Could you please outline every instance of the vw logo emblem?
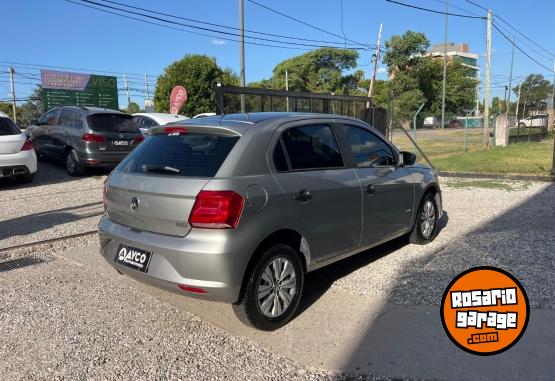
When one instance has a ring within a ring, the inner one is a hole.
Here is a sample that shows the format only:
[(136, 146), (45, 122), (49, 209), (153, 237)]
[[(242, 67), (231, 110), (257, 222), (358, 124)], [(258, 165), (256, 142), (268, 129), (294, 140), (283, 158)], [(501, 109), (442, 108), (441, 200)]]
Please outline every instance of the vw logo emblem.
[(135, 196), (134, 196), (131, 198), (130, 207), (132, 210), (136, 210), (139, 206), (139, 199)]

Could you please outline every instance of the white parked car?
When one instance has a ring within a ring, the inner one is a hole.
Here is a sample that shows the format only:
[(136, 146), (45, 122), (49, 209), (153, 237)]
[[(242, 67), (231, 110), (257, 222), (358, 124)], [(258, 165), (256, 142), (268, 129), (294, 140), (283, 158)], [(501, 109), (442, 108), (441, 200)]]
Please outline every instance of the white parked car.
[(149, 128), (168, 124), (169, 123), (182, 121), (190, 118), (182, 115), (175, 115), (167, 113), (136, 113), (132, 114), (134, 119), (142, 134), (146, 136)]
[(210, 113), (201, 113), (194, 116), (193, 115), (193, 119), (198, 118), (209, 117), (214, 116), (217, 114), (213, 112), (208, 112)]
[(518, 126), (522, 128), (541, 127), (546, 127), (547, 121), (547, 114), (538, 114), (536, 115), (528, 116), (527, 118), (521, 119), (519, 121)]
[(18, 179), (23, 182), (31, 182), (37, 170), (37, 157), (31, 141), (4, 112), (0, 112), (0, 178), (12, 177)]

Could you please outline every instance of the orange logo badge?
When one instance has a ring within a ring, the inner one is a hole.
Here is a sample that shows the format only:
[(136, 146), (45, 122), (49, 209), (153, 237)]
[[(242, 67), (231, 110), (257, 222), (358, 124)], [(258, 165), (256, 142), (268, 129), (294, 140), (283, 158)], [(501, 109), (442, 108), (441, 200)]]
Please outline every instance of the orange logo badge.
[(442, 324), (449, 338), (460, 348), (470, 353), (478, 355), (492, 355), (503, 352), (511, 347), (521, 338), (525, 331), (529, 320), (529, 302), (524, 289), (515, 277), (503, 270), (493, 267), (476, 267), (459, 274), (448, 286), (442, 298), (441, 311)]

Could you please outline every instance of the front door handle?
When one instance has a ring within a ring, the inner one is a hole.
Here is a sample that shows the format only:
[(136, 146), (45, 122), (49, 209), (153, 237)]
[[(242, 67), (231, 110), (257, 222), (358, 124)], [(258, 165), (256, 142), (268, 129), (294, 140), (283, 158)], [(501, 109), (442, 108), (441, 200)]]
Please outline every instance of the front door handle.
[(309, 191), (308, 191), (304, 189), (300, 191), (294, 196), (294, 200), (301, 202), (307, 202), (311, 200), (312, 198), (312, 196)]
[(367, 194), (371, 195), (375, 193), (376, 191), (376, 189), (374, 185), (373, 184), (369, 184), (365, 186), (364, 190)]

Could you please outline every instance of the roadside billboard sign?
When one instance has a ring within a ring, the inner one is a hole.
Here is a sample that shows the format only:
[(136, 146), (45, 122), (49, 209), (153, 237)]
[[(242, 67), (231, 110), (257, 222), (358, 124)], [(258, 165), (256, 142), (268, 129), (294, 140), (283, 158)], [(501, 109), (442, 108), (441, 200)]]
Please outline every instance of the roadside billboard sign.
[(64, 105), (93, 106), (114, 109), (119, 109), (118, 100), (117, 77), (113, 76), (108, 76), (47, 70), (41, 70), (41, 83), (43, 90), (43, 101), (45, 110)]

